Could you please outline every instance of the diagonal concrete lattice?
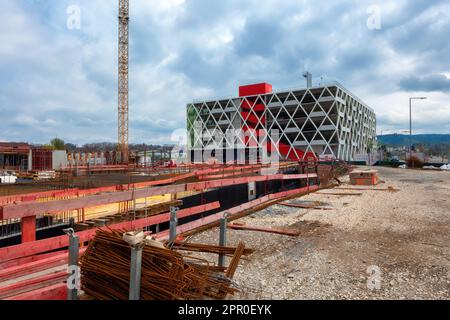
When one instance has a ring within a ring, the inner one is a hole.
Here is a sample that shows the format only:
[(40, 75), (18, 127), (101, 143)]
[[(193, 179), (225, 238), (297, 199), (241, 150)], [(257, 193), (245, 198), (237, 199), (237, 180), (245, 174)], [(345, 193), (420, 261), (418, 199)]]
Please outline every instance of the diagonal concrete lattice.
[[(222, 98), (213, 100), (195, 101), (187, 105), (188, 121), (188, 150), (200, 152), (207, 148), (214, 148), (223, 152), (227, 149), (266, 149), (268, 144), (272, 145), (271, 152), (276, 152), (281, 159), (305, 161), (308, 154), (314, 153), (317, 158), (333, 158), (348, 161), (354, 160), (355, 154), (369, 152), (374, 144), (376, 136), (376, 115), (371, 108), (337, 82), (318, 87), (286, 90), (233, 98)], [(279, 141), (274, 141), (270, 134), (274, 129), (279, 131)], [(254, 111), (256, 105), (263, 105), (265, 110)], [(262, 134), (247, 128), (257, 128)]]

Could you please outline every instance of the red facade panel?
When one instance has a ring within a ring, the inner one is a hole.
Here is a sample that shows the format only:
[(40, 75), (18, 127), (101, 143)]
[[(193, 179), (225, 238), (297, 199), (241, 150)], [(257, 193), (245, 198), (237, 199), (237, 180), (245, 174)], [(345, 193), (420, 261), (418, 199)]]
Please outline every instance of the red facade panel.
[(262, 94), (271, 93), (272, 91), (272, 85), (267, 83), (260, 83), (258, 84), (254, 84), (242, 86), (239, 87), (239, 97), (249, 96)]
[[(241, 128), (245, 132), (252, 130), (256, 130), (258, 136), (258, 129), (262, 129), (266, 124), (266, 119), (264, 115), (265, 107), (261, 100), (256, 97), (249, 97), (242, 104), (242, 109), (241, 114), (246, 124)], [(265, 83), (259, 83), (239, 87), (239, 96), (243, 97), (260, 95), (270, 93), (272, 92), (272, 85)], [(290, 145), (279, 142), (278, 149), (281, 154), (293, 161), (304, 160), (305, 152), (297, 148), (291, 149)], [(306, 158), (309, 161), (315, 161), (317, 156), (312, 152), (306, 152)], [(257, 141), (251, 141), (255, 138), (250, 138), (250, 136), (245, 136), (245, 144), (257, 145)], [(276, 149), (271, 143), (267, 143), (267, 150), (272, 153)]]

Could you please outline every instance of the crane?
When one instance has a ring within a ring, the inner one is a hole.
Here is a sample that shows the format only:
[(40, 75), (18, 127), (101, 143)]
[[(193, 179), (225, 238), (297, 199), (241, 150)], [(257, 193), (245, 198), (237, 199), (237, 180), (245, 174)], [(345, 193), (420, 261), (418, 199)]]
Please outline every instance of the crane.
[(118, 151), (121, 156), (121, 163), (128, 163), (129, 157), (129, 91), (129, 13), (129, 0), (119, 0), (119, 14), (118, 16), (119, 20), (118, 43)]

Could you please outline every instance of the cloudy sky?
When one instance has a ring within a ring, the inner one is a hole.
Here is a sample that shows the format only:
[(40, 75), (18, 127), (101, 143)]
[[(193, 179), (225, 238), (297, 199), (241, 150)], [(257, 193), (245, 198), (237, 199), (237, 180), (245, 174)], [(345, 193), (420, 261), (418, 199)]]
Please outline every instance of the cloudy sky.
[[(337, 80), (375, 109), (378, 119), (378, 132), (399, 132), (408, 128), (408, 97), (426, 95), (428, 100), (415, 102), (413, 116), (414, 128), (417, 133), (450, 133), (450, 1), (410, 0), (381, 1), (235, 0), (218, 1), (206, 0), (131, 0), (130, 51), (130, 143), (168, 143), (174, 129), (185, 128), (185, 105), (193, 99), (237, 95), (237, 85), (265, 81), (280, 89), (304, 86), (303, 71), (308, 69), (316, 79)], [(44, 143), (57, 136), (75, 144), (117, 140), (117, 0), (0, 0), (0, 114), (1, 118), (0, 141), (26, 141), (34, 143)], [(80, 29), (74, 22), (79, 8), (80, 14)]]

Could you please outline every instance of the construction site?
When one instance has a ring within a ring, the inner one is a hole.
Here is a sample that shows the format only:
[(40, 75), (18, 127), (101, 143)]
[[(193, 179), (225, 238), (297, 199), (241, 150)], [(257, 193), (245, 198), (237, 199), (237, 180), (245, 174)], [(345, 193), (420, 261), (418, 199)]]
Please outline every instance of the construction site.
[(376, 115), (373, 109), (337, 81), (314, 86), (309, 72), (305, 72), (306, 87), (275, 91), (268, 82), (240, 86), (238, 97), (198, 100), (186, 104), (187, 156), (181, 160), (147, 161), (147, 153), (142, 154), (143, 162), (136, 160), (129, 147), (129, 112), (129, 0), (119, 0), (118, 61), (118, 133), (117, 150), (82, 155), (34, 147), (25, 143), (0, 143), (0, 168), (2, 175), (0, 187), (0, 300), (291, 300), (450, 299), (449, 229), (450, 225), (450, 172), (408, 168), (372, 167), (356, 160), (369, 156), (376, 147)]

